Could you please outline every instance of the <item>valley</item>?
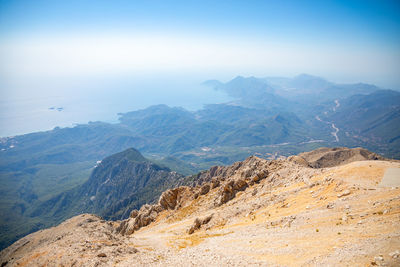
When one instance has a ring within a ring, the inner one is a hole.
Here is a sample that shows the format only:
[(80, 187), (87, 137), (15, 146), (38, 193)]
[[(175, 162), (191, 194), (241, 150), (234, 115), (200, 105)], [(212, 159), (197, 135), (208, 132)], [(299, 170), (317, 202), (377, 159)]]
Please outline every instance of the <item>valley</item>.
[(123, 221), (106, 221), (94, 215), (84, 214), (74, 217), (55, 227), (32, 234), (20, 240), (0, 253), (2, 263), (21, 266), (41, 265), (120, 266), (152, 266), (169, 265), (180, 266), (189, 265), (204, 266), (227, 265), (295, 266), (301, 265), (383, 265), (396, 266), (400, 260), (399, 247), (400, 177), (396, 176), (389, 188), (382, 179), (392, 169), (400, 170), (400, 162), (387, 160), (363, 149), (323, 148), (308, 153), (304, 153), (284, 159), (269, 161), (254, 156), (230, 166), (214, 168), (205, 173), (203, 183), (193, 187), (182, 186), (175, 189), (165, 191), (154, 206), (145, 205), (138, 211), (132, 211), (130, 217)]
[(0, 5), (0, 267), (80, 267), (183, 266), (400, 266), (400, 1), (206, 1), (122, 1), (51, 1), (1, 0)]
[[(254, 155), (269, 160), (282, 158), (321, 147), (343, 146), (352, 147), (363, 147), (389, 158), (400, 158), (400, 111), (400, 93), (364, 84), (336, 84), (314, 76), (302, 74), (293, 78), (273, 78), (237, 77), (226, 83), (216, 82), (205, 82), (235, 100), (225, 103), (207, 105), (196, 111), (189, 111), (182, 108), (158, 105), (122, 114), (118, 123), (91, 122), (86, 124), (17, 136), (1, 138), (0, 147), (0, 180), (1, 186), (0, 205), (0, 247), (3, 248), (24, 235), (56, 224), (69, 217), (84, 211), (104, 216), (99, 210), (79, 209), (63, 205), (63, 199), (67, 199), (90, 179), (97, 163), (112, 155), (133, 147), (152, 163), (180, 174), (156, 190), (149, 192), (147, 197), (136, 199), (138, 195), (127, 201), (137, 208), (144, 203), (155, 201), (160, 193), (168, 187), (175, 186), (182, 177), (196, 174), (213, 166), (228, 165)], [(128, 214), (118, 209), (126, 204), (111, 201), (112, 208), (106, 218), (123, 219)]]

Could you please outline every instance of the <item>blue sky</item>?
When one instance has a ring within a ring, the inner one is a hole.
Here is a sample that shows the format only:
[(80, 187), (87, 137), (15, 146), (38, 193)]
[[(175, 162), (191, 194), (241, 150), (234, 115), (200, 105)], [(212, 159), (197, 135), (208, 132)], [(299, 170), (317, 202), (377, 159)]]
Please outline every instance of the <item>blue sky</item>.
[(82, 76), (93, 77), (107, 75), (128, 75), (132, 73), (191, 73), (200, 77), (228, 79), (238, 75), (271, 76), (293, 76), (300, 73), (311, 73), (337, 82), (370, 82), (385, 87), (400, 88), (400, 1), (394, 1), (227, 1), (35, 1), (1, 0), (0, 5), (0, 55), (3, 59), (0, 65), (0, 75), (10, 86), (21, 80), (47, 81), (56, 77), (73, 77)]

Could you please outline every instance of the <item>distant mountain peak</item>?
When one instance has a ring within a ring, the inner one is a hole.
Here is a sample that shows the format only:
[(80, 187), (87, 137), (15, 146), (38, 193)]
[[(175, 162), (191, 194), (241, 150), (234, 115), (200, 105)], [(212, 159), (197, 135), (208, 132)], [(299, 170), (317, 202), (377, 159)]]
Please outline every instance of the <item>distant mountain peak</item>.
[(304, 73), (303, 73), (301, 74), (300, 74), (294, 77), (293, 79), (317, 79), (327, 81), (324, 78), (317, 76)]
[(137, 150), (133, 148), (128, 148), (128, 149), (110, 156), (104, 159), (103, 162), (112, 161), (118, 160), (127, 159), (131, 161), (142, 162), (147, 162), (148, 160)]

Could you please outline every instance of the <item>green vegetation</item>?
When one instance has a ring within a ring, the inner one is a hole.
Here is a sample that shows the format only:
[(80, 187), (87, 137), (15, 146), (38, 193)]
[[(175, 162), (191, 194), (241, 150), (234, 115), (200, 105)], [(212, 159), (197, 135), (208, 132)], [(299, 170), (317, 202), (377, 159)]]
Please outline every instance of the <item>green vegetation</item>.
[[(185, 175), (190, 175), (215, 165), (227, 165), (253, 155), (271, 159), (311, 150), (321, 146), (361, 146), (387, 157), (400, 158), (400, 92), (381, 90), (373, 85), (359, 84), (346, 85), (334, 84), (317, 77), (301, 75), (293, 79), (279, 78), (247, 78), (239, 77), (225, 84), (213, 81), (208, 83), (236, 98), (231, 103), (208, 105), (196, 112), (190, 112), (181, 108), (173, 108), (163, 105), (152, 106), (146, 109), (120, 114), (120, 123), (114, 124), (95, 122), (70, 128), (57, 128), (53, 130), (0, 139), (0, 249), (21, 236), (43, 227), (53, 225), (62, 219), (83, 211), (92, 211), (110, 218), (119, 218), (127, 215), (128, 210), (146, 202), (153, 201), (162, 190), (177, 183), (174, 179), (165, 181), (151, 178), (147, 188), (138, 185), (131, 187), (131, 194), (118, 202), (116, 196), (112, 202), (100, 204), (104, 209), (90, 208), (84, 205), (67, 207), (73, 198), (90, 203), (76, 190), (90, 181), (89, 177), (96, 177), (97, 162), (109, 156), (133, 147), (142, 152), (151, 162), (134, 151), (126, 159), (131, 165), (172, 170)], [(339, 128), (339, 142), (331, 135), (333, 122)], [(114, 177), (115, 173), (110, 172), (110, 177)], [(129, 175), (125, 173), (120, 177)]]

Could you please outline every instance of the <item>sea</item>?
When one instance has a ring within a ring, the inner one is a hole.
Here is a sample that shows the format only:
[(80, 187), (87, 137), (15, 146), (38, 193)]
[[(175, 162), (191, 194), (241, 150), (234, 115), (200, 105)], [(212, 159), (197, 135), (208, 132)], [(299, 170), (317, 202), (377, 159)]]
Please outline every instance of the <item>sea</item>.
[(1, 89), (2, 99), (0, 99), (0, 137), (5, 137), (50, 130), (56, 127), (73, 127), (79, 124), (85, 124), (89, 122), (100, 121), (111, 123), (118, 123), (119, 114), (145, 108), (152, 105), (165, 104), (174, 107), (182, 107), (188, 110), (193, 111), (200, 109), (207, 104), (225, 103), (232, 99), (224, 93), (203, 85), (201, 80), (195, 79), (182, 79), (178, 78), (162, 79), (155, 77), (139, 80), (120, 79), (116, 80), (104, 80), (88, 82), (71, 84), (71, 88), (65, 85), (61, 86), (53, 85), (50, 91), (48, 86), (42, 87), (35, 85), (31, 88), (18, 88), (18, 94), (14, 94), (6, 88)]

